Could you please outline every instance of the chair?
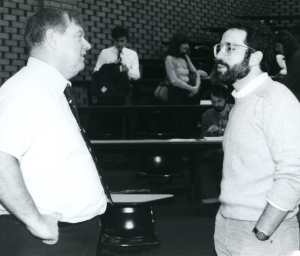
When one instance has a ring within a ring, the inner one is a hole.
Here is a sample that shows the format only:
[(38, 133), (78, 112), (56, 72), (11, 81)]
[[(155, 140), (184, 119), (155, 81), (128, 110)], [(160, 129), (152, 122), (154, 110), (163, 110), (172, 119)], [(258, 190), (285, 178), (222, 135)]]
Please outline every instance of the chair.
[(158, 152), (154, 153), (148, 152), (141, 155), (140, 157), (138, 173), (137, 172), (136, 178), (144, 178), (149, 179), (150, 185), (158, 185), (158, 192), (162, 192), (163, 188), (163, 185), (169, 184), (170, 186), (173, 178), (183, 178), (183, 173), (184, 165), (183, 163), (182, 154), (173, 152)]
[(169, 139), (173, 137), (174, 137), (174, 123), (173, 116), (169, 113), (167, 112), (156, 111), (152, 112), (146, 112), (139, 115), (139, 117), (135, 136), (136, 136), (137, 139)]
[[(111, 252), (115, 252), (122, 255), (137, 254), (144, 250), (149, 250), (160, 246), (160, 242), (158, 239), (155, 227), (155, 223), (151, 204), (141, 204), (133, 206), (113, 206), (108, 203), (106, 212), (101, 216), (102, 222), (102, 232), (101, 230), (99, 249), (102, 250), (108, 250)], [(151, 193), (149, 190), (126, 190), (116, 193), (137, 194)]]
[[(127, 135), (126, 122), (128, 122), (126, 113), (119, 112), (115, 113), (110, 111), (106, 112), (101, 111), (97, 112), (91, 112), (90, 117), (86, 130), (88, 135), (91, 140), (117, 140), (126, 139)], [(128, 155), (124, 151), (117, 154), (107, 153), (100, 150), (97, 154), (98, 158), (101, 159), (102, 168), (105, 169), (111, 168), (119, 164), (123, 165), (127, 164)]]
[(96, 113), (92, 113), (90, 119), (90, 120), (87, 131), (90, 138), (91, 139), (107, 140), (116, 139), (121, 139), (125, 137), (125, 129), (124, 127), (125, 117), (126, 116), (121, 113), (113, 113), (109, 112), (107, 113), (103, 112), (100, 112)]
[[(137, 175), (134, 177), (139, 178), (144, 178), (149, 179), (149, 183), (152, 185), (158, 185), (158, 192), (161, 192), (163, 185), (167, 184), (171, 184), (171, 180), (176, 177), (183, 177), (183, 168), (182, 153), (171, 152), (157, 151), (155, 153), (147, 151), (141, 154), (139, 158), (139, 167)], [(174, 121), (172, 113), (169, 112), (156, 111), (152, 112), (146, 112), (140, 117), (136, 133), (136, 139), (169, 139), (173, 138), (175, 134), (174, 127)]]

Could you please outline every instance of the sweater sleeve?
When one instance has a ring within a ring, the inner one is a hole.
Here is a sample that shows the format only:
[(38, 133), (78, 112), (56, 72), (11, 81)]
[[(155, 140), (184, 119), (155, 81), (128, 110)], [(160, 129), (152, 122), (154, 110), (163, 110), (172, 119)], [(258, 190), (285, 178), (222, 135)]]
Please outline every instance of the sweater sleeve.
[(199, 86), (201, 81), (200, 79), (200, 75), (199, 73), (192, 63), (189, 57), (186, 55), (186, 59), (188, 67), (190, 72), (194, 72), (197, 76), (196, 82), (196, 86)]
[[(281, 96), (280, 97), (269, 99), (264, 99), (262, 105), (263, 128), (271, 156), (273, 160), (274, 164), (273, 185), (267, 194), (267, 199), (280, 207), (289, 211), (293, 211), (298, 206), (300, 198), (300, 116), (300, 107), (299, 103), (289, 90), (281, 86), (281, 92), (276, 94)], [(278, 90), (279, 86), (275, 86), (274, 90)]]
[(179, 79), (176, 73), (174, 60), (171, 56), (167, 56), (166, 60), (165, 61), (166, 72), (170, 82), (172, 85), (189, 91), (192, 91), (192, 86), (191, 86), (183, 81)]

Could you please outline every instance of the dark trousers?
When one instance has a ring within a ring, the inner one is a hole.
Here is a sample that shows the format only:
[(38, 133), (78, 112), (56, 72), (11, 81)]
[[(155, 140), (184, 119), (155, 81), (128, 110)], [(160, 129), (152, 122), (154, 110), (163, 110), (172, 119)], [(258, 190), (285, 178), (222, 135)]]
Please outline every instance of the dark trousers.
[(41, 239), (35, 237), (26, 229), (25, 225), (12, 216), (10, 215), (6, 215), (0, 216), (0, 256), (96, 256), (96, 251), (101, 229), (101, 222), (99, 216), (84, 222), (74, 224), (59, 222), (59, 239), (56, 245), (48, 245), (43, 243)]
[(200, 175), (201, 187), (202, 203), (216, 203), (220, 201), (218, 199), (220, 194), (220, 181), (222, 177), (222, 171), (223, 159), (224, 155), (222, 150), (216, 150), (209, 153), (198, 165), (198, 171)]

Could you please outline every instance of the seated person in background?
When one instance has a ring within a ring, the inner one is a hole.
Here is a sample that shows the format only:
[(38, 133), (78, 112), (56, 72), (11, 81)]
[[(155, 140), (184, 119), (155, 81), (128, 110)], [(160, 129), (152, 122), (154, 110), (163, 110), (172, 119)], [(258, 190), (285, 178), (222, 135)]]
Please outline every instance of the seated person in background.
[(300, 102), (300, 74), (299, 70), (300, 62), (300, 46), (295, 38), (289, 31), (282, 30), (275, 34), (276, 53), (284, 55), (286, 64), (287, 75), (282, 78), (276, 80), (280, 82), (290, 89)]
[[(169, 85), (170, 85), (169, 94), (169, 103), (175, 105), (184, 104), (191, 105), (198, 104), (195, 101), (197, 94), (200, 89), (200, 76), (207, 77), (207, 73), (201, 70), (197, 71), (193, 64), (188, 56), (189, 54), (189, 47), (188, 42), (190, 41), (188, 37), (182, 33), (175, 33), (170, 42), (168, 50), (168, 56), (166, 57), (165, 64), (166, 71)], [(193, 77), (191, 80), (191, 75)]]
[[(104, 64), (115, 63), (117, 64), (120, 63), (120, 68), (121, 72), (127, 73), (129, 80), (133, 79), (135, 80), (140, 78), (139, 63), (138, 56), (136, 52), (132, 50), (125, 47), (128, 39), (128, 31), (125, 27), (117, 26), (111, 32), (111, 38), (112, 36), (114, 46), (103, 50), (100, 53), (95, 67), (94, 72), (99, 70)], [(125, 105), (131, 105), (131, 91), (129, 95), (126, 99)]]
[[(226, 87), (222, 85), (217, 85), (212, 88), (210, 95), (213, 107), (205, 112), (202, 116), (202, 128), (201, 137), (208, 136), (223, 136), (228, 120), (230, 111), (234, 105), (227, 103), (228, 91)], [(205, 151), (204, 159), (200, 161), (200, 164), (198, 164), (198, 172), (200, 175), (201, 185), (202, 203), (209, 204), (218, 203), (219, 191), (219, 184), (218, 173), (222, 172), (223, 156), (223, 149), (216, 149), (214, 150), (209, 150)], [(216, 204), (217, 208), (220, 204)]]

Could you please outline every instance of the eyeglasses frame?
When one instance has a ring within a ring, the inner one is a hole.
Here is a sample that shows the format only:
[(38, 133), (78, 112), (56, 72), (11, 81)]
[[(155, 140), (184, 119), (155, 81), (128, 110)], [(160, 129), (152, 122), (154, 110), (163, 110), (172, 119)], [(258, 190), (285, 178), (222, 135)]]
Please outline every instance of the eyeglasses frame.
[[(254, 50), (255, 53), (257, 51), (253, 48), (243, 45), (236, 44), (234, 43), (226, 42), (225, 44), (221, 44), (219, 43), (215, 45), (214, 46), (214, 56), (217, 57), (218, 53), (217, 54), (216, 49), (217, 45), (220, 45), (221, 46), (221, 50), (220, 51), (223, 49), (226, 44), (232, 45), (240, 47), (248, 48)], [(230, 50), (229, 54), (225, 49), (226, 56), (230, 56), (232, 54), (232, 50)]]

